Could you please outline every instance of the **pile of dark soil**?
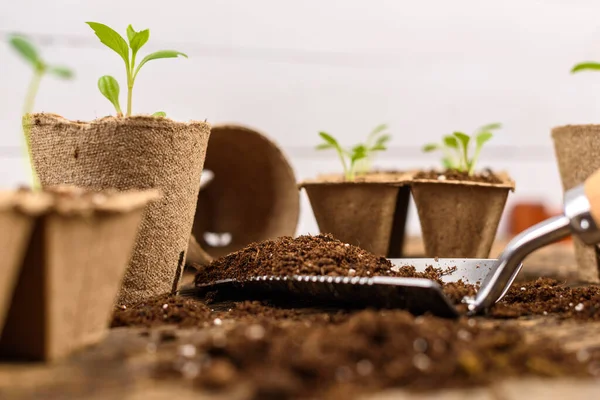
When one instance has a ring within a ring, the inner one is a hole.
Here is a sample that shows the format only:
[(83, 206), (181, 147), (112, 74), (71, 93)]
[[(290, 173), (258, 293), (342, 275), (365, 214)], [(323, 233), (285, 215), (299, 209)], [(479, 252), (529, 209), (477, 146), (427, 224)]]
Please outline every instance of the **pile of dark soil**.
[(457, 170), (447, 169), (443, 171), (437, 171), (435, 170), (418, 172), (414, 177), (414, 179), (422, 179), (441, 180), (439, 179), (458, 181), (466, 181), (488, 183), (502, 183), (502, 180), (489, 169), (485, 169), (480, 173), (471, 176), (466, 172), (459, 171)]

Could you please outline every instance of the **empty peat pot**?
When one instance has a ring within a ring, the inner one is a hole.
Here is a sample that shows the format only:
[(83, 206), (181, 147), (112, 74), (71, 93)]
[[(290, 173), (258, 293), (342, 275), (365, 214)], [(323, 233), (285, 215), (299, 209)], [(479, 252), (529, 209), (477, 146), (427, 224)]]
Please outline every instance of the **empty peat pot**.
[(163, 117), (141, 116), (101, 118), (90, 122), (72, 121), (54, 114), (32, 114), (24, 117), (25, 128), (30, 130), (33, 161), (43, 187), (66, 184), (77, 186), (92, 190), (116, 189), (123, 190), (158, 188), (163, 195), (162, 199), (149, 205), (142, 221), (135, 247), (119, 298), (121, 304), (128, 305), (176, 289), (180, 280), (195, 212), (201, 176), (211, 126), (205, 122), (193, 121), (188, 123), (178, 122)]
[(342, 175), (323, 175), (315, 179), (299, 182), (299, 188), (306, 190), (313, 212), (321, 233), (330, 233), (337, 239), (350, 244), (358, 246), (378, 256), (396, 258), (403, 256), (404, 235), (410, 195), (410, 190), (406, 183), (410, 180), (411, 173), (372, 173), (358, 177), (353, 181), (346, 181)]
[[(567, 125), (553, 128), (551, 133), (563, 189), (566, 191), (582, 183), (600, 167), (600, 125)], [(597, 246), (584, 244), (581, 240), (573, 235), (573, 240), (575, 247), (575, 254), (578, 266), (578, 278), (584, 282), (600, 282), (600, 260)]]
[(509, 192), (514, 190), (516, 184), (505, 174), (496, 174), (501, 183), (487, 183), (462, 180), (414, 179), (410, 183), (421, 226), (426, 256), (430, 257), (451, 258), (488, 258), (506, 202)]
[(26, 254), (19, 265), (9, 302), (9, 306), (0, 340), (0, 357), (5, 358), (52, 361), (63, 357), (83, 346), (94, 343), (103, 338), (108, 329), (115, 303), (146, 207), (151, 202), (159, 198), (159, 193), (154, 190), (119, 192), (115, 191), (91, 193), (72, 187), (63, 187), (37, 194), (47, 201), (37, 208), (26, 246)]
[(190, 242), (187, 262), (205, 265), (214, 258), (222, 257), (251, 243), (283, 236), (294, 236), (297, 227), (300, 207), (295, 175), (287, 159), (278, 146), (261, 133), (248, 127), (232, 124), (221, 124), (212, 127), (206, 156), (205, 169), (212, 172), (212, 180), (199, 192)]

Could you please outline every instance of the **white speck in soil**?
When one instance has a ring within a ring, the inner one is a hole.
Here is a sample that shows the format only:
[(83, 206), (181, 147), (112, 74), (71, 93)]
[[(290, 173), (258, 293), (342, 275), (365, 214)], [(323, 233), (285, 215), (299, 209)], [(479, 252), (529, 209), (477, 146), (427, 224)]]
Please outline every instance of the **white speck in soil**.
[(191, 358), (195, 356), (196, 354), (196, 348), (194, 345), (190, 344), (185, 344), (187, 345), (183, 345), (178, 348), (178, 351), (180, 355), (186, 358)]
[(165, 310), (168, 308), (168, 303), (167, 305), (166, 303), (162, 305), (162, 309)]
[(576, 352), (576, 357), (579, 362), (584, 363), (588, 361), (589, 361), (590, 357), (591, 357), (589, 352), (588, 351), (584, 349), (580, 349), (580, 350)]
[(366, 376), (371, 374), (374, 368), (372, 362), (366, 359), (363, 359), (356, 364), (356, 369), (358, 374), (362, 376)]
[(426, 355), (422, 353), (417, 353), (413, 358), (413, 365), (418, 369), (422, 371), (426, 371), (430, 368), (431, 362), (430, 358)]
[(352, 268), (348, 270), (348, 274), (350, 275), (354, 275), (356, 274), (356, 270)]
[(472, 337), (471, 333), (465, 330), (462, 329), (457, 332), (457, 337), (461, 340), (465, 341), (469, 341)]
[(184, 378), (187, 379), (193, 379), (199, 375), (200, 369), (199, 365), (197, 363), (190, 361), (186, 362), (181, 368), (181, 372)]
[(246, 329), (245, 334), (249, 340), (258, 340), (262, 339), (265, 335), (265, 330), (262, 326), (257, 324), (253, 324)]
[(576, 307), (575, 305), (575, 310), (579, 312), (583, 310), (584, 309), (584, 305), (583, 303), (579, 303), (579, 305), (578, 303)]
[(335, 373), (336, 379), (337, 381), (341, 382), (345, 382), (351, 379), (353, 374), (351, 368), (347, 366), (342, 366), (338, 368), (337, 368)]
[(423, 353), (427, 351), (428, 345), (427, 341), (423, 338), (416, 338), (413, 343), (413, 347), (414, 351), (421, 353)]
[(370, 271), (367, 271), (366, 274), (369, 275), (371, 274)]
[(128, 309), (127, 308), (127, 306), (123, 305), (121, 305), (120, 304), (119, 309), (124, 310)]
[(213, 324), (218, 326), (222, 325), (222, 320), (220, 318), (216, 318), (213, 320)]
[(393, 266), (389, 269), (393, 272), (397, 272), (396, 273), (400, 272), (400, 267), (396, 265)]
[(520, 289), (521, 291), (525, 291), (527, 289), (525, 287), (521, 287)]
[(571, 301), (569, 304), (569, 307), (573, 307), (573, 303)]
[(444, 175), (439, 175), (437, 179), (440, 181), (444, 181), (446, 180), (446, 176)]
[(547, 316), (548, 314), (547, 310), (546, 312), (545, 310), (543, 313), (544, 316)]
[(351, 246), (347, 243), (343, 245), (345, 246), (343, 247), (347, 247)]

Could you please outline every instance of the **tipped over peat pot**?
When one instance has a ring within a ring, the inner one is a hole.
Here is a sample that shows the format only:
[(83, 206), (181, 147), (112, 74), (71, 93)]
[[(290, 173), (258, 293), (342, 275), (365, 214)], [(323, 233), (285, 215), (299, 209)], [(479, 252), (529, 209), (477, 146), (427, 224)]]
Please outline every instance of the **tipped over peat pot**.
[(0, 340), (0, 357), (52, 361), (60, 358), (83, 346), (94, 343), (102, 339), (107, 331), (121, 283), (133, 248), (146, 205), (160, 197), (158, 191), (152, 190), (122, 192), (108, 191), (94, 193), (71, 187), (49, 189), (37, 195), (46, 201), (34, 211), (36, 215), (28, 242), (26, 253), (19, 266)]
[(434, 178), (419, 178), (420, 174), (416, 174), (410, 183), (412, 193), (418, 213), (427, 257), (454, 258), (488, 258), (506, 202), (509, 192), (514, 191), (515, 183), (505, 174), (496, 174), (497, 182), (486, 182), (456, 179), (444, 176), (444, 179)]
[(331, 233), (337, 239), (362, 248), (378, 256), (396, 258), (403, 256), (404, 235), (410, 195), (409, 185), (411, 173), (371, 173), (357, 178), (353, 181), (345, 181), (342, 175), (325, 175), (313, 180), (307, 180), (299, 183), (299, 189), (305, 188), (321, 233)]
[(31, 114), (24, 120), (30, 132), (33, 161), (43, 187), (65, 184), (73, 185), (92, 190), (116, 189), (120, 190), (143, 189), (159, 189), (163, 195), (162, 199), (149, 205), (143, 218), (133, 254), (120, 292), (119, 303), (127, 305), (176, 289), (179, 283), (194, 217), (202, 170), (211, 127), (207, 122), (194, 121), (185, 123), (149, 116), (107, 117), (88, 122), (72, 121), (54, 114)]
[[(600, 125), (568, 125), (553, 128), (551, 133), (563, 189), (566, 191), (582, 183), (600, 167)], [(579, 239), (573, 236), (573, 240), (575, 247), (575, 254), (578, 266), (578, 276), (581, 281), (595, 283), (600, 282), (600, 263), (599, 250), (597, 246), (583, 244)]]
[(261, 133), (248, 127), (232, 124), (220, 124), (212, 127), (209, 141), (204, 169), (213, 173), (213, 179), (199, 192), (187, 262), (205, 265), (214, 258), (218, 258), (243, 248), (248, 244), (282, 236), (294, 236), (297, 227), (299, 215), (299, 196), (294, 173), (285, 156), (278, 146)]

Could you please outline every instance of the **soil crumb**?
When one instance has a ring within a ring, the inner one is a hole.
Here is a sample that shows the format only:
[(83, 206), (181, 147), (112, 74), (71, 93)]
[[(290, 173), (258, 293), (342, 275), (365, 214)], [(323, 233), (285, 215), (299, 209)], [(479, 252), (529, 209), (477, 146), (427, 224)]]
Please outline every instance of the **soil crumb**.
[(414, 175), (414, 179), (448, 180), (459, 181), (466, 181), (488, 183), (494, 184), (504, 182), (489, 169), (485, 169), (481, 172), (470, 176), (468, 173), (452, 169), (447, 169), (443, 171), (429, 170), (431, 171), (421, 171)]

